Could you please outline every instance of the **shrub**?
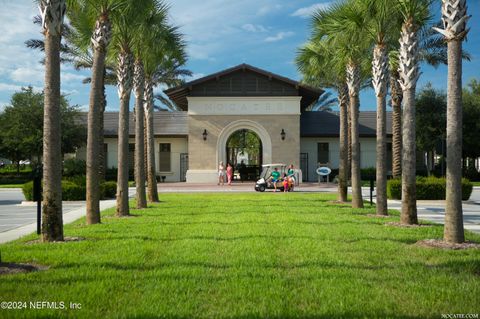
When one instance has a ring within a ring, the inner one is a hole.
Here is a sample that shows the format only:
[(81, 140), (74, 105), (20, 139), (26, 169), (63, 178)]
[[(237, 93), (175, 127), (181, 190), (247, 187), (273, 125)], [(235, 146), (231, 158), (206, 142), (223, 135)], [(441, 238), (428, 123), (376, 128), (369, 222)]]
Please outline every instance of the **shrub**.
[[(446, 196), (446, 178), (428, 177), (417, 177), (416, 184), (417, 200), (444, 200)], [(387, 197), (390, 199), (401, 199), (401, 179), (392, 179), (387, 182)], [(462, 200), (468, 200), (470, 197), (473, 190), (473, 184), (466, 179), (462, 179)]]
[(70, 181), (62, 181), (62, 199), (66, 201), (86, 200), (86, 189), (85, 185), (79, 185), (74, 183)]
[(32, 180), (32, 172), (30, 171), (28, 172), (18, 172), (20, 173), (12, 172), (6, 172), (0, 173), (0, 185), (9, 184), (22, 184)]
[(32, 181), (25, 183), (22, 187), (22, 191), (26, 200), (29, 201), (33, 201), (33, 181)]
[(374, 167), (369, 167), (371, 168), (367, 168), (361, 169), (361, 180), (369, 180), (373, 178), (374, 180), (376, 177), (376, 168)]
[(101, 184), (102, 199), (108, 199), (115, 198), (116, 194), (117, 183), (112, 181), (108, 181)]
[[(116, 181), (118, 176), (117, 175), (118, 171), (117, 168), (114, 167), (106, 169), (105, 174), (105, 180), (108, 181)], [(129, 174), (128, 172), (129, 177), (129, 181), (134, 181), (134, 169), (132, 168), (133, 169), (129, 169)]]
[(68, 159), (64, 161), (63, 166), (63, 176), (71, 177), (74, 176), (81, 175), (85, 175), (86, 173), (86, 161), (73, 158), (72, 159)]

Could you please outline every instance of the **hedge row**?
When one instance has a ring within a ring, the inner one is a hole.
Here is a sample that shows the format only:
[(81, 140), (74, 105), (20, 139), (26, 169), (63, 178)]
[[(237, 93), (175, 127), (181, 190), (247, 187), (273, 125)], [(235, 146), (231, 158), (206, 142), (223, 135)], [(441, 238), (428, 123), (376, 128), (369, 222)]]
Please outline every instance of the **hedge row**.
[[(67, 201), (86, 200), (86, 188), (85, 183), (76, 183), (71, 180), (62, 180), (62, 199)], [(116, 193), (116, 182), (105, 182), (100, 185), (100, 191), (102, 195), (102, 199), (114, 198)], [(28, 182), (23, 185), (22, 190), (26, 200), (31, 202), (33, 199), (33, 182)]]
[[(446, 178), (428, 177), (417, 177), (416, 184), (416, 191), (418, 200), (444, 200), (446, 196)], [(401, 199), (401, 179), (392, 179), (387, 181), (387, 197), (390, 199)], [(473, 185), (470, 181), (466, 179), (462, 179), (462, 200), (468, 200), (470, 197), (473, 190)]]

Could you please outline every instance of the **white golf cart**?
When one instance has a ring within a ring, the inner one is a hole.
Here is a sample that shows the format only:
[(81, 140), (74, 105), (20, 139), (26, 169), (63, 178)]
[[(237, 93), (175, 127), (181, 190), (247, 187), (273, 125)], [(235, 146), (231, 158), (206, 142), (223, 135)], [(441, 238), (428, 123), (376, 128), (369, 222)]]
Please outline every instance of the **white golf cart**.
[[(258, 191), (263, 192), (267, 189), (275, 189), (272, 179), (272, 172), (276, 169), (280, 174), (280, 178), (277, 184), (277, 189), (281, 191), (285, 190), (284, 189), (283, 182), (283, 176), (287, 173), (288, 169), (287, 164), (276, 163), (278, 164), (270, 164), (262, 165), (262, 171), (260, 175), (260, 179), (256, 182), (255, 186), (255, 190)], [(289, 187), (288, 191), (293, 191), (294, 186), (294, 182), (291, 178), (289, 182)]]

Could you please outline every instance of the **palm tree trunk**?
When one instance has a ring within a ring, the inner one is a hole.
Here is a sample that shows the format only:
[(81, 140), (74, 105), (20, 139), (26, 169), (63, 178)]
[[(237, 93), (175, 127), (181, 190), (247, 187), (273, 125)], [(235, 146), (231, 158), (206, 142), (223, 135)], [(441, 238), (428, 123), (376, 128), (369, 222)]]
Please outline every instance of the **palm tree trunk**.
[[(100, 136), (98, 141), (100, 150), (99, 154), (99, 178), (100, 182), (105, 182), (105, 175), (107, 167), (106, 160), (108, 155), (105, 151), (104, 140), (104, 114), (107, 106), (107, 102), (105, 86), (105, 79), (106, 71), (104, 67), (104, 74), (102, 80), (102, 107), (101, 111), (99, 115), (99, 132)], [(108, 153), (108, 148), (107, 151)]]
[(404, 100), (404, 104), (402, 130), (403, 135), (402, 166), (402, 201), (401, 222), (405, 224), (418, 224), (416, 201), (416, 155), (415, 98), (416, 84), (420, 75), (417, 56), (418, 52), (418, 41), (417, 28), (413, 22), (413, 18), (408, 18), (402, 26), (400, 42), (399, 61), (401, 81), (400, 84), (402, 88)]
[(359, 118), (359, 107), (360, 71), (359, 66), (351, 62), (347, 67), (347, 80), (349, 91), (349, 95), (351, 115), (351, 130), (352, 152), (351, 172), (352, 188), (352, 208), (363, 208), (363, 201), (361, 189), (360, 159), (359, 127), (358, 116)]
[(462, 187), (461, 183), (462, 175), (462, 122), (463, 118), (462, 107), (462, 42), (468, 32), (466, 29), (466, 23), (468, 20), (466, 1), (462, 0), (453, 1), (451, 0), (444, 0), (442, 7), (442, 13), (445, 26), (444, 34), (448, 44), (448, 80), (447, 103), (447, 148), (446, 197), (446, 205), (444, 235), (444, 240), (451, 243), (461, 243), (465, 242), (462, 205)]
[(148, 165), (147, 174), (148, 198), (148, 202), (159, 202), (157, 186), (156, 177), (155, 160), (154, 135), (153, 112), (153, 82), (148, 78), (145, 82), (145, 93), (146, 97), (145, 110), (147, 122), (147, 167)]
[(403, 95), (399, 82), (399, 75), (397, 70), (391, 71), (390, 84), (392, 104), (392, 170), (392, 174), (394, 178), (400, 178), (402, 173), (401, 169), (402, 155), (402, 128), (401, 107)]
[(87, 225), (100, 223), (101, 219), (100, 214), (100, 207), (99, 203), (100, 199), (100, 140), (101, 136), (100, 125), (102, 109), (103, 89), (103, 75), (105, 56), (105, 51), (101, 49), (95, 49), (93, 59), (91, 86), (90, 97), (90, 105), (88, 115), (87, 150), (86, 167), (86, 221)]
[(404, 92), (403, 128), (402, 129), (403, 133), (402, 172), (402, 201), (401, 222), (404, 224), (418, 224), (416, 201), (416, 145), (415, 116), (415, 89), (410, 89)]
[(118, 136), (118, 162), (117, 191), (116, 197), (117, 202), (116, 211), (116, 215), (120, 217), (129, 215), (128, 194), (128, 176), (129, 158), (128, 154), (129, 138), (129, 103), (132, 86), (132, 65), (133, 63), (131, 54), (124, 52), (120, 52), (118, 60), (118, 68), (117, 72), (118, 84), (118, 91), (120, 99), (120, 107)]
[(136, 191), (137, 209), (142, 209), (147, 207), (145, 188), (145, 178), (144, 155), (144, 84), (145, 78), (143, 68), (143, 66), (140, 61), (135, 61), (134, 82), (134, 93), (136, 98), (135, 103), (135, 177)]
[(65, 9), (65, 1), (59, 0), (55, 1), (41, 1), (40, 5), (43, 21), (45, 40), (45, 72), (44, 105), (43, 160), (43, 188), (42, 221), (42, 240), (47, 242), (56, 241), (63, 241), (64, 238), (63, 231), (62, 198), (61, 177), (62, 177), (61, 132), (60, 105), (60, 51), (61, 31)]
[(349, 180), (351, 180), (351, 173), (352, 153), (352, 128), (351, 115), (351, 111), (350, 100), (348, 100), (347, 109), (347, 140), (348, 144), (347, 165), (347, 185)]
[(345, 84), (338, 87), (338, 96), (340, 111), (340, 133), (339, 131), (340, 139), (340, 147), (339, 178), (338, 190), (339, 194), (339, 200), (342, 202), (346, 202), (348, 199), (347, 194), (348, 196), (348, 126), (347, 121), (348, 88)]
[(387, 49), (385, 45), (377, 44), (375, 47), (373, 55), (373, 65), (372, 70), (373, 78), (372, 82), (377, 96), (377, 118), (376, 129), (377, 133), (376, 146), (376, 150), (377, 154), (376, 159), (376, 211), (377, 215), (388, 215), (387, 196), (386, 186), (387, 180), (386, 128), (386, 99), (388, 75), (388, 60)]

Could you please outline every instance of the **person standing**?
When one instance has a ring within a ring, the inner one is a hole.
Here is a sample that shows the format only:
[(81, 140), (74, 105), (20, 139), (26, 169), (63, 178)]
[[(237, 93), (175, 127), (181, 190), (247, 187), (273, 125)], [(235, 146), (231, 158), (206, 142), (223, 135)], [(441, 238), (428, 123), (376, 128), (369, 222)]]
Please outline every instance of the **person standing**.
[(225, 167), (223, 161), (220, 161), (218, 168), (218, 181), (217, 185), (220, 185), (220, 183), (223, 187), (225, 180)]
[(232, 181), (233, 177), (233, 168), (231, 164), (229, 163), (227, 163), (226, 175), (227, 175), (228, 186), (231, 186)]

